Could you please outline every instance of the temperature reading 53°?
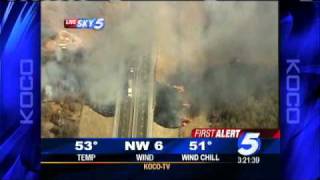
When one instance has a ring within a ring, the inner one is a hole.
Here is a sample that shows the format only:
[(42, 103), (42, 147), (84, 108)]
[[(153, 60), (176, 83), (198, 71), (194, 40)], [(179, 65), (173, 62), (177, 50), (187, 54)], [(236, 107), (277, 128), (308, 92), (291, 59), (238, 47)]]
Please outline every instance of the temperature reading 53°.
[(75, 150), (80, 151), (84, 150), (89, 151), (90, 151), (94, 148), (93, 147), (98, 145), (98, 142), (96, 141), (76, 141), (75, 144)]
[(206, 150), (207, 145), (208, 146), (211, 146), (212, 144), (212, 142), (210, 141), (199, 141), (201, 142), (195, 141), (190, 141), (189, 146), (189, 150), (195, 151), (199, 149), (202, 150)]

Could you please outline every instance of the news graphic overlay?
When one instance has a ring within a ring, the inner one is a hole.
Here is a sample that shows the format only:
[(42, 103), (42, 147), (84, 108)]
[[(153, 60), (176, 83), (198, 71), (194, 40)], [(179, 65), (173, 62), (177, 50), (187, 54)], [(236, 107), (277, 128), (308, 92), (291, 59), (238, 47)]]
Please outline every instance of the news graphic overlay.
[(89, 29), (100, 30), (104, 27), (105, 23), (103, 18), (91, 18), (93, 19), (85, 18), (82, 18), (78, 19), (65, 19), (64, 22), (64, 27), (67, 28), (85, 29)]
[[(166, 176), (193, 177), (201, 177), (205, 178), (209, 175), (216, 178), (220, 178), (224, 177), (232, 179), (242, 177), (246, 179), (250, 177), (263, 179), (280, 178), (280, 160), (279, 158), (280, 134), (278, 130), (230, 129), (211, 129), (196, 129), (193, 138), (113, 138), (107, 139), (85, 138), (70, 139), (70, 138), (59, 139), (51, 138), (43, 142), (42, 168), (43, 167), (42, 175), (45, 177), (54, 177), (57, 179), (70, 176), (71, 173), (76, 173), (77, 177), (81, 177), (94, 168), (94, 172), (98, 174), (102, 177), (106, 174), (111, 177), (116, 178), (120, 177), (125, 178), (133, 177), (137, 179), (142, 176), (146, 176), (150, 173), (159, 173), (158, 179)], [(198, 138), (207, 131), (214, 132), (207, 138)], [(179, 174), (181, 170), (191, 171), (185, 174)], [(266, 173), (267, 170), (272, 170), (273, 173)], [(128, 174), (121, 174), (124, 170)], [(59, 146), (62, 148), (54, 148)], [(229, 171), (233, 171), (232, 175)]]
[[(41, 98), (42, 173), (45, 177), (66, 178), (69, 173), (84, 178), (86, 170), (98, 174), (107, 174), (114, 178), (122, 171), (130, 171), (120, 176), (127, 179), (133, 175), (139, 178), (145, 172), (164, 172), (183, 177), (205, 177), (213, 174), (213, 177), (249, 177), (247, 172), (251, 172), (250, 176), (272, 179), (266, 169), (273, 169), (272, 177), (279, 177), (279, 143), (280, 133), (278, 129), (279, 118), (278, 67), (278, 2), (149, 2), (145, 1), (107, 2), (101, 1), (93, 3), (85, 2), (44, 2), (42, 3), (41, 44), (42, 49), (41, 70)], [(191, 173), (178, 174), (182, 171)], [(235, 173), (229, 174), (230, 169)]]

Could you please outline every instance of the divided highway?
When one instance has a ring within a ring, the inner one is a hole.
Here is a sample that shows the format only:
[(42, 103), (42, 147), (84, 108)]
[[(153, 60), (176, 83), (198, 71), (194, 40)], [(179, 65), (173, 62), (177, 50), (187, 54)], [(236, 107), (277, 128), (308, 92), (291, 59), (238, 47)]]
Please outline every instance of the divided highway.
[(121, 89), (117, 98), (116, 106), (115, 121), (113, 129), (113, 137), (152, 137), (152, 130), (154, 107), (154, 99), (155, 70), (156, 58), (152, 55), (141, 57), (132, 67), (124, 67), (124, 73), (127, 80), (125, 87)]

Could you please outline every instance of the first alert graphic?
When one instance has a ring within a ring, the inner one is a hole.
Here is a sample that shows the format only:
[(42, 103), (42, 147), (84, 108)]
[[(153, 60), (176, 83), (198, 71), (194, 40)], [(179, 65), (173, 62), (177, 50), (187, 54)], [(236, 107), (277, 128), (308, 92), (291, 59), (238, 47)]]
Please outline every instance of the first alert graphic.
[(197, 128), (192, 131), (192, 137), (201, 138), (238, 138), (240, 134), (241, 130), (242, 129), (223, 129), (205, 128)]

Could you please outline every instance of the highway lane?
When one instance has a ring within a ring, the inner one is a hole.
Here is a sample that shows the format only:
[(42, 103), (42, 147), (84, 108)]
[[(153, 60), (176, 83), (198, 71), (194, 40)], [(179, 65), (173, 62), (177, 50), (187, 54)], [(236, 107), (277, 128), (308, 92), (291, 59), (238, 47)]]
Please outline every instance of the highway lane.
[[(121, 89), (117, 99), (116, 108), (114, 130), (114, 137), (151, 137), (152, 135), (153, 114), (154, 104), (154, 94), (155, 68), (156, 56), (155, 58), (152, 53), (151, 56), (144, 56), (140, 58), (137, 62), (134, 67), (125, 67), (125, 73), (128, 80), (126, 87)], [(132, 89), (129, 94), (130, 87)]]

